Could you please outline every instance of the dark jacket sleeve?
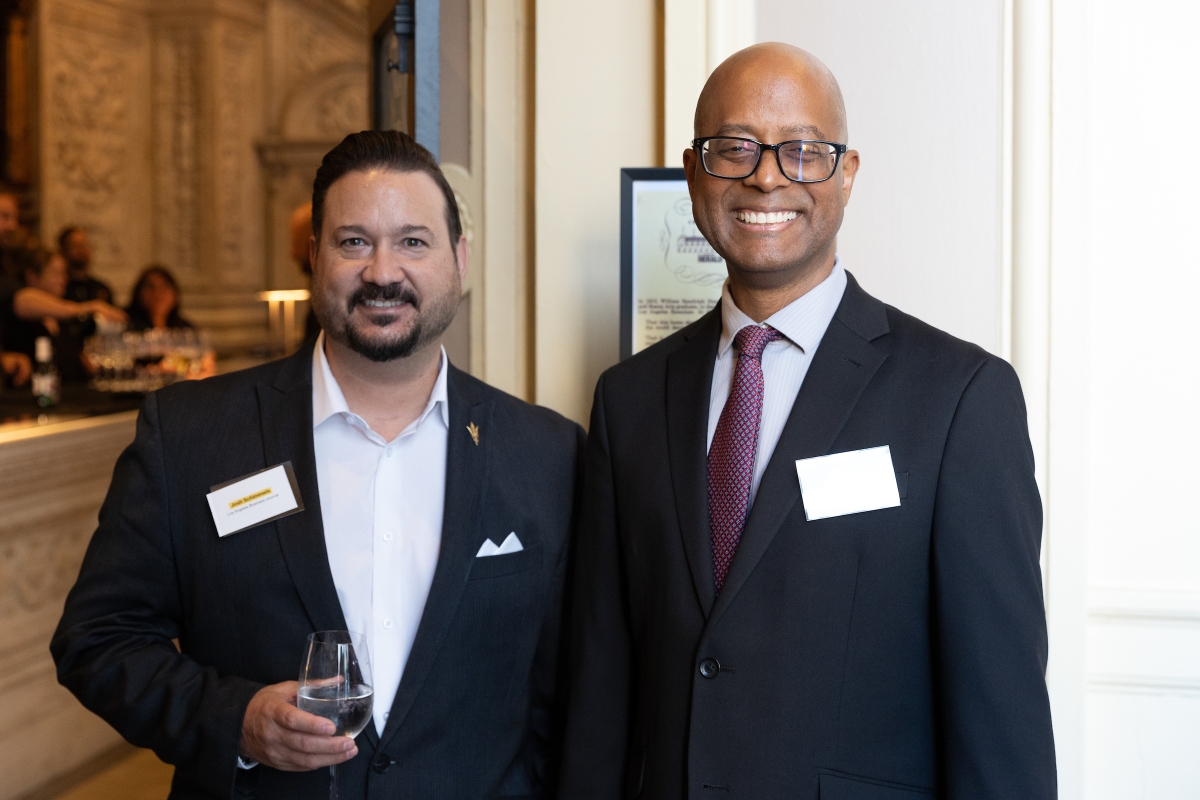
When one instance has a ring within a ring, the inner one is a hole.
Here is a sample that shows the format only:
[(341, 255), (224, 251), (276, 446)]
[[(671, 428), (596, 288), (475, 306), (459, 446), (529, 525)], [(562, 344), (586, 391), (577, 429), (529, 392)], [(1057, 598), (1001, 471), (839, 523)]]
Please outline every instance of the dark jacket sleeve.
[(149, 395), (138, 420), (136, 440), (119, 458), (99, 522), (51, 644), (60, 682), (133, 744), (153, 749), (162, 760), (188, 770), (192, 780), (218, 796), (232, 795), (242, 720), (249, 700), (262, 685), (207, 669), (177, 650), (172, 640), (179, 637), (182, 607), (171, 536), (169, 497), (156, 395)]
[(1055, 753), (1046, 685), (1047, 635), (1039, 560), (1042, 514), (1022, 395), (1016, 374), (1007, 363), (992, 357), (977, 371), (962, 395), (948, 434), (937, 491), (932, 538), (933, 612), (936, 680), (945, 798), (949, 800), (1039, 800), (1056, 797)]
[(630, 712), (633, 702), (631, 629), (626, 598), (623, 561), (617, 530), (614, 488), (604, 401), (604, 377), (596, 388), (587, 445), (583, 497), (577, 546), (571, 618), (570, 653), (570, 699), (559, 797), (563, 800), (594, 798), (620, 798), (628, 747)]

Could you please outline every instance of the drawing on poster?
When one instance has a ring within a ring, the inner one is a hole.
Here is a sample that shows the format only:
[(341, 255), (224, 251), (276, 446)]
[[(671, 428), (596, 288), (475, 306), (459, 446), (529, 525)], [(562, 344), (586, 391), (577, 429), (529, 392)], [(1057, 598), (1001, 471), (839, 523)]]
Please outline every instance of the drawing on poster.
[(726, 272), (724, 262), (699, 231), (692, 214), (692, 205), (685, 181), (639, 181), (634, 183), (633, 246), (633, 352), (638, 352), (691, 323), (710, 310), (719, 299)]

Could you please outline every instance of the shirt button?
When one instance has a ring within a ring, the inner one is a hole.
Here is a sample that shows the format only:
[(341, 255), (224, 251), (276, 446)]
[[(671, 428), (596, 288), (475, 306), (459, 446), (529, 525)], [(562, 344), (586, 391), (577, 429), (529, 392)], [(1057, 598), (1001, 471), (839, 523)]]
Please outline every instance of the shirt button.
[(394, 535), (390, 532), (386, 532), (388, 533), (384, 533), (382, 537), (383, 541), (388, 542), (392, 541)]
[(385, 450), (385, 456), (389, 458), (392, 454), (392, 448), (388, 446)]
[(391, 629), (393, 626), (393, 622), (390, 618), (384, 620), (382, 624), (385, 629)]

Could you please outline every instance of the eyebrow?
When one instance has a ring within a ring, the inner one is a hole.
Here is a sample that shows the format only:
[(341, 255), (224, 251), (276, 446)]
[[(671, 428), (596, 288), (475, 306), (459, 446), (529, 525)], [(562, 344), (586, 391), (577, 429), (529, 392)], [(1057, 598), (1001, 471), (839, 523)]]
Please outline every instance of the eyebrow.
[[(435, 236), (434, 230), (424, 225), (412, 224), (407, 224), (402, 226), (391, 234), (397, 237), (401, 238), (417, 234), (424, 234), (431, 237)], [(354, 234), (364, 236), (368, 236), (371, 234), (364, 227), (354, 224), (338, 226), (334, 231), (335, 234)]]
[[(738, 135), (753, 138), (754, 132), (749, 126), (733, 123), (727, 123), (719, 128), (716, 135)], [(800, 125), (783, 127), (784, 133), (805, 136), (813, 136), (819, 138), (825, 138), (818, 127), (811, 125)]]

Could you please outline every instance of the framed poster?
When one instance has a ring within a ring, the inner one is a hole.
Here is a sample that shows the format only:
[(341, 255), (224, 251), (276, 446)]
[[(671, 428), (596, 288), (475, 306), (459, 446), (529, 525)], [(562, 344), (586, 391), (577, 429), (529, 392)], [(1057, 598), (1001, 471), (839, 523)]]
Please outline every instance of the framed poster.
[(621, 358), (626, 358), (679, 330), (711, 310), (720, 298), (726, 271), (725, 263), (700, 233), (694, 222), (690, 197), (682, 168), (623, 168), (621, 172)]

